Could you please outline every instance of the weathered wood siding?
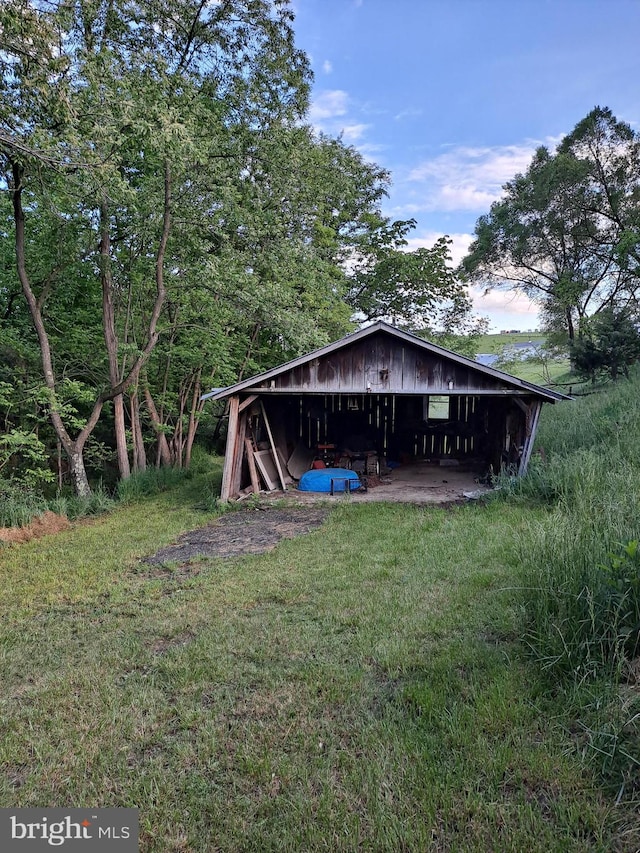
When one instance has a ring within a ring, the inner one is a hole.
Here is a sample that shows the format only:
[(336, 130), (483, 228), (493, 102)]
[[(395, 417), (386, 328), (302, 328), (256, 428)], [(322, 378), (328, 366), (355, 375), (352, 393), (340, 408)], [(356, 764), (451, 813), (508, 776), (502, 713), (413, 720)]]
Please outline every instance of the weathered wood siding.
[[(412, 345), (391, 339), (380, 333), (294, 368), (268, 381), (264, 389), (277, 392), (298, 393), (356, 394), (368, 391), (378, 394), (444, 393), (453, 390), (457, 393), (469, 392), (513, 391), (506, 384), (497, 379), (450, 360), (427, 353)], [(453, 382), (453, 389), (448, 386)]]

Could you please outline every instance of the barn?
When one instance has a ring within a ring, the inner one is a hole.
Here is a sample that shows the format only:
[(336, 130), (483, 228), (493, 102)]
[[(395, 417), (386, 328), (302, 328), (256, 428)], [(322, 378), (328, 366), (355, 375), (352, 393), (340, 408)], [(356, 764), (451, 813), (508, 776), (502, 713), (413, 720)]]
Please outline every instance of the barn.
[(506, 468), (521, 475), (527, 469), (542, 403), (568, 399), (563, 395), (478, 363), (383, 322), (376, 322), (335, 342), (224, 389), (214, 389), (202, 399), (228, 400), (228, 429), (221, 495), (222, 502), (235, 498), (244, 492), (293, 488), (304, 471), (313, 466), (332, 466), (354, 468), (366, 476), (395, 466), (419, 461), (423, 466), (461, 466), (480, 475)]

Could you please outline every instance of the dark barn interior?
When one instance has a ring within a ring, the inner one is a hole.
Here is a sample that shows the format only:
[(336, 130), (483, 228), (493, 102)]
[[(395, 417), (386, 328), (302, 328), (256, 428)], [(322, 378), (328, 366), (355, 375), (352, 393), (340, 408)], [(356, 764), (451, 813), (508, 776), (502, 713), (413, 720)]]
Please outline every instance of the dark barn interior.
[[(404, 463), (416, 459), (432, 460), (454, 459), (480, 471), (493, 467), (496, 471), (504, 464), (513, 464), (519, 461), (518, 450), (525, 442), (527, 413), (509, 398), (499, 399), (468, 395), (385, 395), (365, 393), (345, 395), (311, 395), (266, 397), (263, 402), (272, 430), (279, 438), (278, 445), (287, 459), (299, 443), (312, 450), (321, 449), (318, 455), (332, 456), (325, 450), (335, 448), (333, 463), (348, 455), (357, 456), (373, 452), (390, 462)], [(250, 429), (259, 444), (268, 441), (263, 417), (256, 413), (251, 416)]]
[(296, 482), (308, 467), (321, 465), (351, 468), (365, 474), (377, 474), (382, 469), (414, 462), (461, 466), (482, 476), (505, 469), (521, 474), (527, 467), (542, 402), (561, 400), (564, 396), (484, 366), (381, 322), (267, 372), (204, 396), (229, 402), (229, 423), (221, 499), (226, 501), (245, 490), (284, 489)]

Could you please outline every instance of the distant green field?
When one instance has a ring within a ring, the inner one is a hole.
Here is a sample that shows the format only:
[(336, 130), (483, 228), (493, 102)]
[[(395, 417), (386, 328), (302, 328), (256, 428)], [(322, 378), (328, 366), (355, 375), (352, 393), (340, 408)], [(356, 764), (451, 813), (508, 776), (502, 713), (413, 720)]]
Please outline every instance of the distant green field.
[(538, 332), (531, 333), (524, 332), (520, 333), (498, 334), (489, 334), (481, 336), (478, 343), (478, 353), (500, 353), (505, 345), (509, 344), (526, 342), (531, 341), (541, 341), (545, 339), (544, 334)]
[[(494, 366), (526, 381), (542, 385), (546, 385), (558, 381), (570, 381), (570, 363), (568, 358), (560, 359), (549, 359), (544, 362), (540, 359), (528, 358), (521, 359), (515, 358), (509, 361), (504, 361)], [(495, 334), (482, 335), (479, 339), (477, 349), (478, 353), (500, 355), (506, 346), (518, 343), (539, 342), (546, 340), (544, 334), (538, 332), (528, 333), (521, 333)]]

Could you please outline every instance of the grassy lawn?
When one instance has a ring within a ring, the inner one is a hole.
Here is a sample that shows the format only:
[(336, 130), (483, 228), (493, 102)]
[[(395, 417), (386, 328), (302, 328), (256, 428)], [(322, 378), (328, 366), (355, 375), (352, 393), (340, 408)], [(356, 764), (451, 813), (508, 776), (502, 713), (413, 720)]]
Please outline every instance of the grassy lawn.
[(1, 691), (0, 806), (138, 806), (144, 851), (603, 851), (636, 849), (628, 821), (579, 766), (563, 726), (563, 708), (544, 694), (530, 665), (521, 660), (517, 642), (520, 616), (512, 596), (517, 531), (545, 510), (495, 504), (442, 509), (345, 502), (334, 509), (320, 530), (281, 544), (271, 553), (241, 558), (201, 560), (188, 571), (148, 569), (139, 559), (207, 518), (193, 507), (194, 494), (176, 489), (51, 538), (0, 551), (2, 587), (0, 643)]
[[(523, 380), (542, 385), (547, 385), (559, 380), (567, 382), (570, 363), (568, 359), (549, 359), (544, 365), (539, 361), (532, 359), (516, 360), (495, 366)], [(491, 334), (484, 335), (479, 338), (477, 348), (479, 353), (501, 355), (505, 347), (513, 344), (543, 341), (545, 336), (540, 333), (523, 333)], [(576, 378), (576, 384), (580, 383)]]
[[(507, 372), (523, 380), (540, 385), (548, 385), (558, 381), (566, 382), (571, 381), (570, 370), (570, 363), (568, 359), (550, 360), (544, 367), (541, 363), (531, 360), (510, 363), (503, 368)], [(575, 381), (576, 388), (582, 383), (576, 376)]]

